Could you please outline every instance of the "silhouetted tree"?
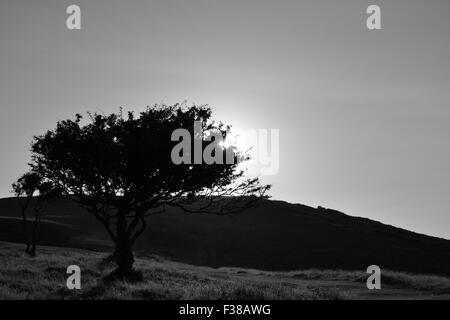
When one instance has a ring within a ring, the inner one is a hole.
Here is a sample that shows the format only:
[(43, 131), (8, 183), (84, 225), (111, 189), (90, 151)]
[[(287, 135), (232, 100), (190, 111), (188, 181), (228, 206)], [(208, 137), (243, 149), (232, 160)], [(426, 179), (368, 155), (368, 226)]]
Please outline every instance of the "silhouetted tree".
[[(210, 213), (220, 215), (239, 212), (254, 205), (260, 198), (265, 198), (270, 186), (262, 186), (257, 178), (249, 179), (244, 177), (244, 172), (237, 170), (238, 160), (246, 158), (233, 147), (219, 149), (223, 157), (231, 150), (233, 157), (233, 164), (194, 164), (194, 152), (184, 151), (182, 155), (190, 159), (191, 163), (174, 164), (171, 157), (172, 149), (179, 141), (172, 141), (172, 133), (177, 129), (185, 129), (190, 132), (192, 145), (200, 139), (202, 151), (209, 144), (207, 132), (219, 132), (224, 139), (231, 128), (211, 120), (211, 109), (206, 106), (187, 106), (177, 104), (173, 106), (149, 107), (137, 117), (130, 111), (125, 117), (122, 113), (106, 115), (88, 113), (90, 118), (86, 122), (78, 113), (75, 120), (66, 120), (58, 122), (55, 129), (33, 139), (31, 169), (62, 190), (69, 197), (84, 207), (101, 222), (115, 244), (114, 259), (118, 267), (114, 275), (123, 276), (131, 274), (134, 260), (132, 249), (137, 239), (143, 232), (147, 225), (146, 217), (166, 211), (166, 206), (175, 206), (192, 213)], [(199, 137), (194, 128), (194, 121), (200, 121), (203, 134)]]
[[(61, 194), (61, 190), (57, 188), (49, 181), (45, 181), (45, 179), (36, 172), (30, 171), (21, 176), (12, 186), (12, 189), (17, 198), (21, 211), (24, 238), (24, 242), (26, 246), (25, 252), (32, 256), (36, 256), (37, 234), (38, 228), (41, 221), (41, 214), (42, 212), (50, 201), (56, 199)], [(28, 230), (27, 211), (32, 208), (34, 219), (31, 234), (31, 239)]]

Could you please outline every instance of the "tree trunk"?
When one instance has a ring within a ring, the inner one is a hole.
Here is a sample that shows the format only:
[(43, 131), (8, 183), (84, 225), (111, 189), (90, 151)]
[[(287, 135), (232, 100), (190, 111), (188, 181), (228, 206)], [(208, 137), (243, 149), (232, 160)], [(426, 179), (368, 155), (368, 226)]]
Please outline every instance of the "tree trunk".
[(116, 245), (114, 255), (114, 259), (118, 267), (117, 272), (122, 275), (126, 275), (130, 273), (133, 268), (134, 259), (132, 251), (132, 246), (130, 237), (127, 231), (127, 225), (125, 217), (118, 216), (117, 223), (117, 234)]
[(27, 230), (27, 218), (26, 211), (28, 206), (29, 200), (30, 199), (27, 199), (27, 203), (24, 205), (21, 204), (21, 200), (19, 196), (18, 198), (18, 201), (21, 207), (22, 223), (23, 229), (24, 243), (26, 247), (25, 251), (28, 255), (30, 252), (30, 245), (29, 236)]
[(134, 258), (131, 247), (129, 244), (129, 241), (125, 240), (121, 240), (117, 239), (116, 247), (114, 253), (114, 259), (117, 265), (119, 274), (124, 274), (124, 275), (128, 273), (132, 270), (134, 261)]
[(40, 223), (40, 219), (39, 212), (37, 211), (35, 211), (35, 220), (33, 225), (33, 229), (32, 238), (31, 247), (29, 250), (29, 254), (32, 256), (36, 256), (37, 235), (38, 227)]

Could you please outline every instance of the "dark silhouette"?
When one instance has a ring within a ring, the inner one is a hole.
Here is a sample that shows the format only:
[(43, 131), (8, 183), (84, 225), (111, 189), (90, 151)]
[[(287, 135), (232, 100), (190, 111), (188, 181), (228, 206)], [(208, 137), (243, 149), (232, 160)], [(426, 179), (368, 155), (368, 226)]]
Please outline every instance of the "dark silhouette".
[[(178, 142), (171, 141), (172, 132), (181, 128), (188, 130), (192, 138), (192, 144), (197, 137), (193, 127), (195, 121), (201, 121), (203, 132), (219, 132), (224, 138), (229, 132), (229, 127), (211, 121), (211, 109), (206, 106), (187, 106), (177, 104), (173, 106), (149, 107), (137, 117), (131, 112), (125, 116), (121, 113), (108, 115), (90, 114), (87, 123), (78, 113), (75, 120), (66, 120), (58, 122), (56, 128), (40, 136), (35, 136), (32, 145), (32, 160), (30, 164), (32, 171), (39, 175), (43, 180), (55, 186), (74, 201), (80, 204), (100, 221), (115, 244), (114, 259), (117, 265), (114, 275), (122, 277), (134, 274), (133, 267), (134, 259), (132, 249), (138, 237), (143, 233), (147, 226), (146, 218), (165, 211), (166, 206), (180, 207), (186, 212), (199, 213), (210, 213), (219, 215), (239, 212), (254, 205), (258, 199), (266, 198), (270, 186), (262, 186), (257, 178), (253, 179), (244, 178), (242, 171), (237, 171), (238, 160), (246, 158), (232, 147), (222, 148), (223, 156), (232, 149), (234, 162), (230, 164), (174, 164), (171, 158), (171, 150)], [(190, 159), (194, 159), (194, 154), (189, 154)], [(199, 137), (203, 143), (205, 136)], [(202, 144), (202, 151), (206, 147)]]
[[(224, 217), (215, 215), (185, 214), (179, 208), (168, 207), (165, 214), (153, 216), (147, 228), (134, 247), (142, 258), (160, 256), (166, 259), (193, 265), (215, 267), (234, 267), (281, 271), (315, 269), (331, 270), (358, 270), (364, 274), (367, 266), (375, 264), (386, 270), (402, 271), (417, 274), (434, 274), (450, 276), (450, 240), (441, 239), (416, 233), (364, 218), (350, 216), (330, 209), (319, 209), (303, 205), (286, 203), (282, 201), (264, 200), (257, 206), (244, 211), (243, 213)], [(44, 212), (45, 216), (39, 227), (39, 244), (50, 246), (85, 249), (109, 253), (113, 248), (112, 243), (99, 222), (90, 214), (67, 197), (62, 197), (50, 203)], [(10, 216), (20, 214), (15, 198), (0, 199), (0, 241), (15, 242), (22, 242), (22, 223)]]
[[(36, 256), (37, 233), (38, 227), (41, 221), (41, 214), (49, 202), (57, 198), (61, 192), (49, 181), (44, 181), (43, 177), (36, 172), (30, 171), (21, 176), (12, 186), (12, 189), (15, 194), (21, 210), (22, 221), (24, 238), (24, 242), (26, 246), (25, 252), (32, 256)], [(31, 235), (31, 239), (28, 231), (27, 212), (31, 208), (32, 208), (34, 219)], [(37, 193), (37, 197), (33, 196)]]

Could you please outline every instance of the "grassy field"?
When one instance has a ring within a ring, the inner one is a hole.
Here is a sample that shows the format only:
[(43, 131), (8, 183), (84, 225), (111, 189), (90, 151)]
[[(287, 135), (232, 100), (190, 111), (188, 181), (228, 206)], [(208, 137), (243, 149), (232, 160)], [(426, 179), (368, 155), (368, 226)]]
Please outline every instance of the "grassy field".
[[(450, 279), (436, 276), (413, 275), (382, 270), (382, 290), (368, 290), (365, 283), (366, 275), (364, 271), (314, 270), (283, 272), (272, 272), (249, 269), (233, 268), (218, 268), (200, 267), (169, 261), (155, 256), (137, 259), (136, 266), (143, 274), (143, 282), (107, 281), (103, 278), (115, 268), (107, 259), (108, 255), (104, 253), (67, 248), (40, 247), (37, 257), (32, 258), (24, 255), (22, 245), (4, 242), (0, 242), (0, 299), (223, 299), (227, 300), (238, 299), (250, 300), (255, 299), (375, 299), (450, 299)], [(67, 290), (66, 285), (66, 267), (73, 264), (80, 265), (82, 286), (81, 290)]]

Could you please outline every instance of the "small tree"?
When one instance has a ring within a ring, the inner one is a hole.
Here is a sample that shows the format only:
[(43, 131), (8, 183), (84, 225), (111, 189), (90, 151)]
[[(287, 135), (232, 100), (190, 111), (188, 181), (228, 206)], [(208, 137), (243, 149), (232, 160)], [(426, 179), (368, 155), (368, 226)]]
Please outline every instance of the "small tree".
[[(41, 216), (42, 212), (50, 201), (56, 198), (60, 195), (60, 191), (49, 181), (45, 181), (43, 177), (36, 172), (30, 171), (21, 176), (12, 186), (12, 189), (17, 198), (21, 211), (24, 238), (24, 242), (26, 246), (25, 252), (32, 256), (36, 256), (37, 234), (38, 228), (41, 221)], [(27, 210), (32, 207), (34, 219), (31, 235), (31, 239), (28, 231)]]
[[(147, 217), (164, 212), (167, 206), (176, 206), (187, 212), (221, 214), (236, 213), (252, 206), (260, 199), (265, 197), (270, 186), (262, 186), (257, 178), (251, 179), (244, 178), (244, 172), (237, 170), (238, 160), (243, 157), (234, 147), (223, 148), (216, 152), (223, 152), (222, 157), (232, 149), (234, 160), (232, 164), (193, 164), (195, 161), (176, 165), (171, 158), (171, 152), (177, 142), (172, 141), (172, 133), (177, 129), (187, 129), (191, 135), (193, 144), (200, 138), (203, 151), (206, 147), (203, 142), (210, 139), (206, 134), (199, 137), (192, 127), (196, 121), (200, 121), (203, 132), (219, 132), (225, 139), (230, 129), (221, 123), (217, 124), (211, 120), (211, 109), (206, 106), (197, 106), (187, 107), (177, 104), (173, 106), (149, 107), (137, 117), (131, 112), (125, 116), (121, 113), (107, 115), (91, 114), (85, 125), (81, 115), (77, 114), (75, 120), (59, 121), (55, 129), (33, 139), (31, 169), (49, 182), (63, 190), (66, 195), (83, 206), (101, 222), (115, 244), (114, 258), (117, 265), (116, 274), (120, 276), (128, 275), (132, 269), (134, 260), (132, 250), (134, 244), (147, 226)], [(194, 154), (188, 152), (186, 156), (194, 161)]]

